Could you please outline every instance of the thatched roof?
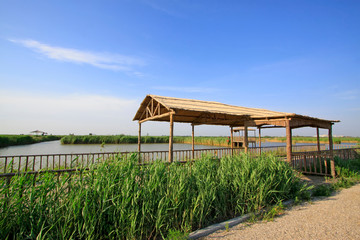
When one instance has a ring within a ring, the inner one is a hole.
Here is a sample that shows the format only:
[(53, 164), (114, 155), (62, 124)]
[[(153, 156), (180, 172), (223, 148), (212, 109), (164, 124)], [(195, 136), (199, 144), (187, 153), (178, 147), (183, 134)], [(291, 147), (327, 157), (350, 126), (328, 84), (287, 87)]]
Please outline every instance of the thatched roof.
[[(133, 120), (137, 120), (140, 122), (149, 121), (169, 121), (170, 117), (170, 114), (173, 114), (174, 122), (181, 122), (197, 124), (222, 125), (237, 126), (243, 126), (246, 121), (249, 126), (274, 125), (276, 120), (295, 119), (300, 119), (307, 122), (299, 125), (313, 126), (320, 125), (315, 123), (320, 123), (321, 127), (325, 124), (326, 126), (338, 121), (320, 119), (293, 113), (280, 112), (257, 108), (252, 108), (230, 105), (217, 102), (177, 98), (152, 95), (147, 95), (141, 104)], [(269, 120), (275, 122), (270, 124)]]

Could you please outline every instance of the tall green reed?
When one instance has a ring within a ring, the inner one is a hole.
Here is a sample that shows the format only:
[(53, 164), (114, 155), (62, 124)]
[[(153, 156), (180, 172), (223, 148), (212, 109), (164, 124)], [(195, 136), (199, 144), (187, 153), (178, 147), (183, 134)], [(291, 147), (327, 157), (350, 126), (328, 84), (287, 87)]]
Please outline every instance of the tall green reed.
[(21, 145), (37, 143), (41, 142), (58, 140), (62, 137), (61, 136), (51, 135), (42, 136), (30, 135), (0, 135), (0, 147), (4, 147), (17, 145)]
[[(126, 144), (137, 143), (138, 141), (138, 136), (122, 135), (113, 135), (109, 136), (105, 135), (85, 135), (81, 136), (69, 135), (61, 138), (61, 143), (64, 144)], [(167, 136), (142, 136), (141, 138), (141, 142), (144, 143), (168, 143), (169, 141), (169, 137)]]
[(64, 174), (58, 177), (48, 173), (40, 175), (35, 181), (33, 175), (14, 176), (10, 185), (6, 185), (5, 181), (1, 182), (0, 215), (0, 238), (57, 239), (146, 239), (165, 238), (169, 232), (176, 230), (188, 232), (225, 219), (251, 211), (256, 211), (275, 202), (289, 198), (301, 187), (298, 179), (292, 169), (285, 163), (270, 155), (253, 158), (243, 155), (220, 159), (209, 156), (204, 156), (198, 160), (184, 164), (176, 163), (168, 164), (160, 160), (148, 165), (138, 166), (138, 158), (135, 153), (126, 159), (117, 156), (108, 161), (99, 164), (87, 171), (83, 171), (79, 174)]

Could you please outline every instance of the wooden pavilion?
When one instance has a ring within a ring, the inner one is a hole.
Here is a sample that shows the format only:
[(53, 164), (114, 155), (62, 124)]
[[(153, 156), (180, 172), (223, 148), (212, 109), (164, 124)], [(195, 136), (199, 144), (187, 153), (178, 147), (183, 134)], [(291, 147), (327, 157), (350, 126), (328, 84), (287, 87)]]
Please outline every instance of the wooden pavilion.
[[(237, 127), (233, 128), (233, 141), (234, 147), (243, 147), (245, 142), (245, 136), (244, 138), (245, 132), (244, 134), (245, 128), (243, 127)], [(256, 147), (257, 138), (256, 137), (256, 128), (249, 128), (251, 127), (247, 128), (248, 133), (247, 134), (247, 143), (252, 147)], [(259, 146), (261, 146), (261, 142), (259, 142)]]
[[(192, 148), (194, 153), (194, 126), (203, 124), (212, 125), (228, 125), (231, 129), (231, 147), (234, 148), (233, 139), (233, 127), (244, 127), (244, 148), (246, 153), (248, 150), (248, 140), (247, 127), (255, 127), (259, 129), (259, 137), (261, 142), (261, 129), (266, 128), (286, 128), (286, 143), (287, 161), (291, 162), (292, 156), (292, 129), (304, 127), (311, 127), (316, 128), (318, 152), (320, 151), (319, 130), (320, 128), (328, 130), (329, 144), (329, 151), (333, 152), (332, 125), (336, 122), (340, 122), (337, 120), (326, 120), (297, 114), (293, 113), (279, 112), (263, 109), (234, 106), (216, 102), (177, 98), (152, 95), (147, 95), (141, 104), (133, 120), (138, 121), (139, 125), (138, 151), (141, 152), (141, 124), (147, 121), (162, 121), (170, 123), (169, 146), (169, 161), (173, 162), (173, 130), (174, 122), (190, 123), (192, 127)], [(331, 171), (335, 171), (333, 165)]]

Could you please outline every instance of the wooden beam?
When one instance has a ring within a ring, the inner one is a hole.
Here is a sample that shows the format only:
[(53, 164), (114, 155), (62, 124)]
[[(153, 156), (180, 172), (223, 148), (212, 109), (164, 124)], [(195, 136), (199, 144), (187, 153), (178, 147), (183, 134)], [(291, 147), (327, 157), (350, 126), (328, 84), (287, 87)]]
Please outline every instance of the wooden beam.
[(248, 151), (248, 126), (246, 121), (244, 124), (244, 141), (245, 153), (249, 152)]
[(319, 131), (319, 127), (316, 128), (317, 136), (317, 149), (320, 154), (321, 149), (320, 148), (320, 142)]
[(233, 128), (234, 127), (230, 126), (231, 136), (230, 134), (231, 140), (230, 138), (231, 142), (231, 155), (233, 155), (234, 142), (233, 139)]
[(155, 106), (154, 115), (156, 112), (158, 116), (159, 115), (161, 114), (160, 109), (160, 103), (157, 103), (156, 108)]
[(312, 119), (304, 119), (294, 118), (292, 119), (291, 120), (291, 127), (292, 129), (296, 128), (307, 127), (317, 127), (321, 128), (328, 129), (331, 127), (331, 122), (325, 121), (316, 120)]
[(258, 128), (259, 132), (259, 146), (260, 156), (261, 154), (261, 127)]
[(334, 179), (335, 177), (335, 168), (333, 152), (333, 147), (332, 130), (332, 125), (328, 130), (329, 147), (330, 155), (330, 161), (331, 171), (331, 175)]
[(270, 119), (268, 120), (249, 120), (248, 122), (248, 126), (253, 126), (268, 125), (272, 125), (281, 127), (285, 127), (286, 125), (286, 119)]
[(152, 116), (153, 117), (149, 117), (139, 121), (139, 123), (143, 123), (143, 122), (155, 120), (161, 118), (166, 117), (171, 115), (171, 112), (168, 112), (163, 114)]
[(192, 128), (192, 159), (196, 158), (195, 157), (195, 152), (194, 149), (195, 151), (194, 144), (195, 146), (194, 135), (194, 124), (191, 124)]
[(170, 163), (173, 162), (173, 127), (174, 123), (173, 118), (174, 113), (171, 112), (170, 115), (170, 128), (169, 145), (169, 161)]
[(264, 128), (262, 129), (267, 128), (284, 128), (284, 126), (261, 126), (261, 128)]
[(140, 122), (141, 118), (142, 120), (146, 112), (146, 106), (145, 108), (141, 115), (139, 119)]
[(155, 109), (154, 108), (154, 99), (152, 99), (146, 104), (148, 105), (144, 106), (144, 110), (141, 115), (139, 119), (139, 121), (143, 120), (145, 117), (145, 119), (149, 117), (150, 114), (150, 117), (157, 115), (155, 114), (159, 115), (161, 114), (160, 109), (161, 107), (159, 102), (157, 102), (157, 105)]
[(332, 128), (331, 126), (328, 130), (328, 134), (329, 144), (329, 150), (332, 151), (333, 151), (333, 145), (332, 132)]
[(147, 113), (146, 117), (148, 118), (149, 116), (152, 117), (153, 115), (151, 110), (150, 109), (148, 105), (146, 108)]
[(141, 161), (141, 123), (139, 122), (138, 137), (138, 150), (139, 164)]
[(290, 125), (290, 120), (287, 120), (286, 123), (286, 146), (287, 156), (287, 160), (290, 164), (292, 160), (292, 131)]
[(151, 111), (153, 117), (154, 114), (154, 99), (151, 99)]

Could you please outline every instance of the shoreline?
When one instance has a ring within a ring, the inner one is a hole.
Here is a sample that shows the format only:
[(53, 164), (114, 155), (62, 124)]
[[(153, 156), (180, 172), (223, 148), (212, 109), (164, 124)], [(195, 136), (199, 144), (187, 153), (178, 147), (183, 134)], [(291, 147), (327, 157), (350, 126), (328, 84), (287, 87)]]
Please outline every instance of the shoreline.
[[(91, 136), (87, 135), (71, 136), (43, 136), (21, 135), (0, 135), (0, 148), (15, 146), (25, 145), (42, 142), (56, 140), (60, 140), (62, 144), (66, 145), (89, 144), (137, 144), (137, 136), (125, 135), (97, 135)], [(200, 145), (224, 147), (230, 147), (229, 137), (219, 136), (195, 136), (195, 144)], [(155, 143), (168, 143), (169, 136), (142, 136), (142, 144)], [(353, 137), (353, 140), (348, 138), (344, 139), (338, 138), (334, 138), (333, 143), (336, 144), (351, 144), (360, 145), (360, 137)], [(316, 144), (317, 142), (316, 137), (293, 137), (292, 144), (301, 143), (309, 143)], [(174, 136), (174, 143), (192, 144), (191, 136)], [(269, 142), (285, 143), (286, 139), (283, 137), (262, 137), (262, 143)], [(328, 140), (320, 139), (320, 144), (328, 144)], [(310, 138), (305, 140), (296, 138)]]
[[(293, 143), (315, 143), (315, 144), (317, 143), (316, 139), (314, 140), (297, 140), (293, 138)], [(261, 142), (286, 142), (286, 140), (280, 139), (269, 139), (265, 138), (265, 140)], [(354, 140), (340, 140), (341, 143), (359, 143), (358, 141)], [(320, 140), (320, 143), (327, 144), (328, 144), (328, 141), (322, 140)], [(335, 145), (335, 140), (334, 143)]]

